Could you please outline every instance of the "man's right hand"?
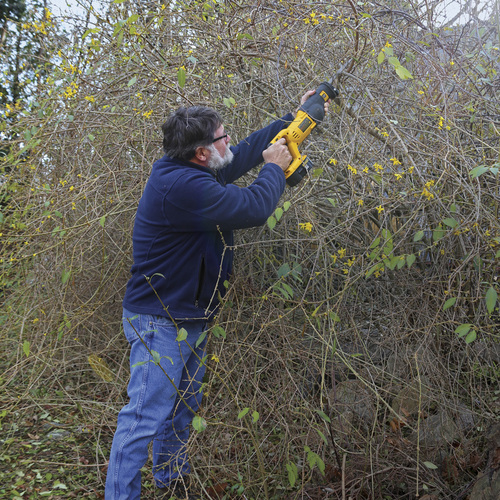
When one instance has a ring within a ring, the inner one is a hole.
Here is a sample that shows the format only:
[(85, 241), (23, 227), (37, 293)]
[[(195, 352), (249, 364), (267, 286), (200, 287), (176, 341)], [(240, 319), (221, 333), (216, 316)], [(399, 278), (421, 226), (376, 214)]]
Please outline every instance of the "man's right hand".
[(282, 138), (275, 143), (268, 147), (262, 154), (265, 162), (268, 163), (274, 163), (278, 165), (284, 171), (286, 171), (292, 160), (292, 157), (286, 144), (286, 140)]

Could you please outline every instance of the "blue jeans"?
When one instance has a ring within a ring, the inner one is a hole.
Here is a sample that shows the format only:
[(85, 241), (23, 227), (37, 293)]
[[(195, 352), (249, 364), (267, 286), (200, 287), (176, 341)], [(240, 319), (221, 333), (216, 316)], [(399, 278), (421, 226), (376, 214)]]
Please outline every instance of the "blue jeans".
[[(131, 347), (130, 358), (131, 377), (128, 387), (129, 403), (119, 412), (117, 426), (112, 445), (106, 481), (105, 500), (134, 500), (140, 498), (141, 486), (141, 470), (148, 458), (148, 445), (153, 439), (153, 474), (158, 487), (164, 487), (174, 479), (190, 472), (186, 449), (191, 422), (200, 405), (202, 396), (201, 389), (205, 366), (201, 360), (205, 354), (205, 340), (196, 348), (196, 343), (207, 325), (205, 321), (186, 321), (175, 324), (167, 318), (143, 314), (135, 314), (124, 309), (123, 322), (125, 335)], [(176, 339), (180, 328), (187, 330), (187, 338), (177, 343)], [(154, 350), (161, 357), (159, 365), (155, 359)]]

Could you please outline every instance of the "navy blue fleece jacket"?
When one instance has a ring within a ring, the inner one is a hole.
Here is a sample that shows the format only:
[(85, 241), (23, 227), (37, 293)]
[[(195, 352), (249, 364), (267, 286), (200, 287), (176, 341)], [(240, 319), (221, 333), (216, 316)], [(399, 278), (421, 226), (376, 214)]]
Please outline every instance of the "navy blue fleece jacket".
[(151, 174), (139, 203), (133, 231), (133, 264), (123, 304), (126, 309), (136, 313), (169, 316), (177, 320), (186, 319), (211, 318), (217, 310), (220, 296), (224, 296), (224, 282), (231, 274), (233, 251), (233, 230), (262, 225), (273, 212), (285, 187), (285, 177), (281, 168), (273, 163), (264, 164), (253, 184), (243, 188), (237, 187), (233, 182), (263, 161), (262, 153), (274, 136), (294, 118), (290, 114), (251, 135), (232, 149), (234, 156), (232, 163), (215, 174), (209, 169), (191, 162), (175, 159), (165, 156), (154, 163)]

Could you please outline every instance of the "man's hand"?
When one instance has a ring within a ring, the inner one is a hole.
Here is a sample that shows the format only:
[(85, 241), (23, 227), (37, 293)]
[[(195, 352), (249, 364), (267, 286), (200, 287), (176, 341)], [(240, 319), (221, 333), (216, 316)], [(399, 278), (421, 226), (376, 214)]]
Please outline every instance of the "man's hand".
[[(308, 98), (314, 94), (315, 94), (316, 90), (313, 89), (308, 91), (301, 97), (301, 101), (300, 105), (302, 106), (307, 100)], [(329, 98), (329, 100), (325, 102), (324, 107), (325, 115), (328, 113), (329, 107), (331, 101)], [(296, 114), (300, 108), (297, 108), (296, 112), (295, 110), (295, 116)]]
[(265, 163), (274, 163), (278, 165), (284, 171), (286, 171), (292, 160), (292, 157), (286, 144), (286, 141), (283, 137), (273, 144), (265, 150), (262, 153)]

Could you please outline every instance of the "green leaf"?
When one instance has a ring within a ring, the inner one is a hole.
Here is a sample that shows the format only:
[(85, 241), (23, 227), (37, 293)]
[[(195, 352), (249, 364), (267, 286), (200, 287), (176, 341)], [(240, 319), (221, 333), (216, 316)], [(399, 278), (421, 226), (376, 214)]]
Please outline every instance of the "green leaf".
[(457, 298), (453, 297), (453, 298), (448, 299), (445, 303), (443, 307), (443, 311), (448, 309), (454, 305), (456, 304)]
[(253, 36), (247, 33), (239, 33), (237, 36), (237, 40), (247, 39), (252, 40), (254, 39)]
[(205, 331), (201, 333), (195, 345), (196, 348), (198, 348), (201, 343), (205, 340), (207, 333), (206, 331)]
[(325, 435), (318, 429), (316, 429), (317, 432), (320, 437), (327, 446), (329, 444), (327, 439)]
[(289, 285), (286, 283), (282, 283), (281, 285), (282, 287), (281, 292), (285, 291), (287, 292), (283, 294), (287, 297), (285, 298), (292, 298), (294, 294), (293, 290), (290, 285)]
[(443, 238), (445, 235), (446, 234), (444, 229), (443, 229), (440, 224), (433, 232), (433, 241), (436, 242)]
[(139, 366), (141, 366), (149, 362), (150, 361), (140, 361), (142, 362), (138, 362), (133, 365), (132, 364), (132, 368)]
[(384, 51), (382, 51), (378, 54), (377, 61), (379, 65), (383, 63), (385, 59), (385, 55)]
[(365, 277), (367, 277), (367, 278), (373, 274), (375, 272), (384, 268), (384, 264), (380, 262), (379, 262), (367, 271)]
[(225, 329), (220, 326), (215, 326), (212, 328), (212, 332), (216, 338), (223, 337), (225, 340), (227, 335)]
[(288, 211), (291, 205), (291, 202), (287, 201), (283, 204), (283, 209), (285, 212)]
[(397, 57), (389, 57), (388, 60), (388, 62), (396, 68), (400, 66), (402, 66), (401, 65)]
[(232, 97), (228, 98), (223, 98), (223, 102), (226, 107), (229, 108), (233, 108), (236, 103), (235, 99)]
[(279, 268), (277, 273), (279, 278), (286, 277), (291, 271), (290, 265), (287, 263), (285, 263)]
[(461, 324), (456, 328), (455, 333), (457, 333), (459, 337), (459, 338), (464, 336), (468, 334), (471, 329), (472, 325), (473, 324)]
[(489, 170), (487, 166), (483, 165), (481, 165), (472, 169), (469, 174), (471, 178), (475, 178), (480, 176)]
[(192, 421), (193, 428), (198, 432), (202, 432), (206, 429), (207, 425), (207, 421), (198, 415), (195, 415), (195, 416)]
[(30, 353), (30, 342), (28, 341), (24, 341), (23, 344), (22, 349), (23, 347), (23, 351), (26, 357), (28, 357)]
[(160, 355), (157, 351), (153, 350), (151, 350), (151, 354), (153, 358), (153, 360), (156, 365), (159, 365), (161, 361), (161, 359)]
[(416, 256), (413, 254), (411, 254), (406, 256), (406, 260), (408, 268), (412, 268), (411, 267), (415, 261), (416, 260)]
[(89, 34), (94, 33), (98, 33), (102, 30), (99, 28), (94, 28), (90, 29), (87, 29), (82, 37), (82, 40), (84, 40)]
[(339, 316), (336, 312), (332, 311), (330, 311), (329, 316), (331, 321), (335, 322), (339, 322), (341, 321)]
[(317, 466), (320, 471), (324, 476), (325, 466), (324, 462), (318, 454), (314, 452), (307, 446), (304, 447), (304, 448), (307, 454), (307, 457), (310, 468), (313, 469), (316, 464)]
[(443, 221), (443, 223), (447, 226), (451, 228), (455, 228), (458, 224), (458, 222), (456, 219), (452, 218), (445, 218)]
[(64, 285), (67, 281), (68, 281), (71, 274), (71, 271), (69, 270), (64, 270), (62, 274), (61, 280)]
[(290, 462), (286, 464), (286, 468), (288, 473), (288, 477), (289, 483), (291, 488), (293, 488), (298, 478), (298, 469), (295, 463), (291, 462)]
[(274, 214), (277, 221), (279, 221), (281, 218), (283, 214), (283, 209), (281, 208), (277, 208)]
[(434, 470), (439, 468), (434, 464), (431, 462), (426, 461), (425, 463), (424, 461), (424, 465), (428, 468)]
[(477, 334), (475, 330), (471, 330), (467, 336), (465, 340), (466, 344), (469, 344), (475, 341), (477, 337)]
[(106, 217), (105, 215), (103, 216), (99, 219), (99, 223), (104, 229)]
[(275, 218), (276, 217), (271, 216), (267, 219), (267, 223), (268, 227), (272, 230), (275, 227), (277, 222)]
[(253, 423), (256, 423), (259, 419), (259, 412), (255, 411), (252, 413), (252, 417)]
[(127, 24), (131, 24), (135, 22), (138, 18), (139, 20), (139, 14), (132, 14), (126, 21)]
[(490, 287), (486, 293), (486, 304), (489, 315), (493, 312), (496, 304), (497, 303), (498, 295), (494, 287)]
[(137, 76), (135, 76), (131, 78), (128, 82), (127, 86), (129, 87), (133, 86), (136, 82), (137, 80)]
[(237, 417), (239, 419), (241, 419), (249, 412), (250, 408), (246, 407), (241, 411), (240, 412)]
[(176, 341), (179, 342), (186, 340), (188, 335), (187, 331), (183, 328), (180, 328), (178, 334), (176, 338)]
[(406, 68), (402, 66), (395, 67), (396, 73), (402, 80), (414, 79), (411, 73)]
[(178, 82), (180, 87), (183, 88), (185, 84), (186, 80), (186, 72), (184, 68), (182, 67), (180, 67), (177, 73)]
[(331, 419), (321, 410), (316, 410), (316, 411), (320, 417), (324, 420), (329, 423), (331, 423)]

